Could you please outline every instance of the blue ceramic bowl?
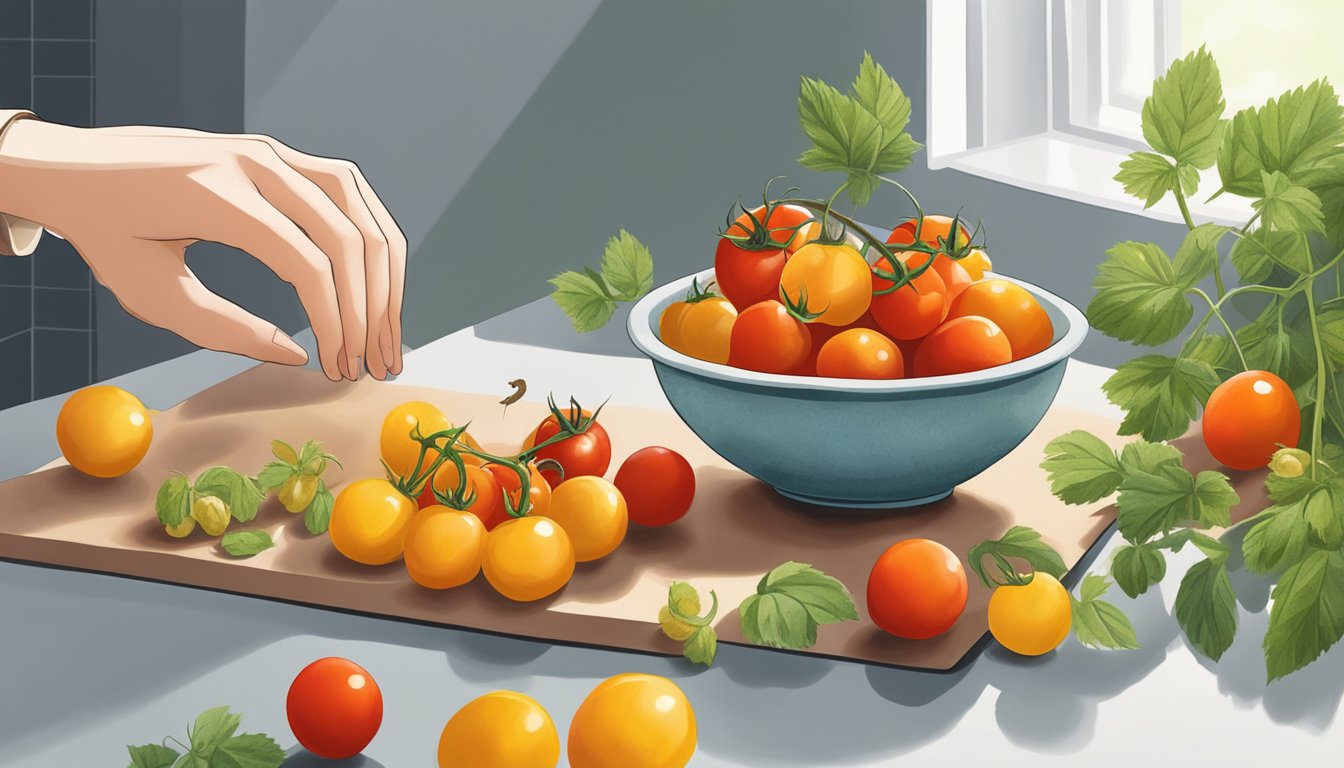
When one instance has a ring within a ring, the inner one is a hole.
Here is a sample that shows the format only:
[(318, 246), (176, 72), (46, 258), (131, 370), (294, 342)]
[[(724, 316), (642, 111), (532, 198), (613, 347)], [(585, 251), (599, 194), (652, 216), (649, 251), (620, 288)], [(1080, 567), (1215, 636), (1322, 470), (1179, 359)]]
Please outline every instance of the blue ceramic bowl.
[(901, 380), (859, 380), (765, 374), (698, 360), (670, 349), (657, 337), (658, 321), (664, 309), (687, 294), (694, 276), (702, 286), (713, 280), (713, 269), (656, 288), (632, 308), (627, 329), (634, 344), (650, 358), (667, 399), (687, 425), (720, 456), (790, 498), (821, 506), (882, 509), (913, 506), (938, 501), (1009, 453), (1038, 425), (1058, 391), (1069, 355), (1077, 349), (1089, 331), (1085, 316), (1069, 303), (1033, 285), (1005, 277), (1029, 291), (1048, 313), (1055, 329), (1053, 344), (1041, 353), (994, 368), (964, 374)]

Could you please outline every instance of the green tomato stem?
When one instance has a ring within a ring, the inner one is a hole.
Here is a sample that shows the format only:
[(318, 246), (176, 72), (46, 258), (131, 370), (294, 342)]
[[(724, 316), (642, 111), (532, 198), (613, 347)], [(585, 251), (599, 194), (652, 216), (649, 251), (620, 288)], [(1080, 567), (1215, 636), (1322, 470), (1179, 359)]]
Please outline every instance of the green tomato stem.
[[(1316, 392), (1313, 413), (1312, 445), (1311, 454), (1313, 458), (1321, 456), (1322, 444), (1321, 430), (1323, 425), (1326, 372), (1324, 350), (1315, 306), (1313, 281), (1306, 288), (1305, 293), (1316, 355), (1317, 370), (1316, 375)], [(1312, 461), (1311, 476), (1313, 480), (1317, 479), (1318, 471), (1318, 462)]]
[(1221, 301), (1216, 302), (1203, 290), (1196, 287), (1190, 291), (1202, 298), (1209, 304), (1210, 313), (1218, 319), (1227, 332), (1229, 340), (1237, 354), (1243, 370), (1250, 370), (1246, 359), (1233, 330), (1219, 308)]

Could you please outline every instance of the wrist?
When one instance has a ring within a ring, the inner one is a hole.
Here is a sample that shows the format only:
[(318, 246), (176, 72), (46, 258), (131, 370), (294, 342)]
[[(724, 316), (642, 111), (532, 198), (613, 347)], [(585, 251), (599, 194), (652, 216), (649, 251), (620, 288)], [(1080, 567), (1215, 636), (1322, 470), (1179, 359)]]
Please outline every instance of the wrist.
[(0, 211), (9, 216), (45, 226), (51, 226), (50, 215), (59, 208), (60, 183), (53, 177), (62, 164), (59, 146), (64, 140), (64, 133), (78, 129), (40, 121), (32, 116), (22, 114), (6, 126), (0, 136)]

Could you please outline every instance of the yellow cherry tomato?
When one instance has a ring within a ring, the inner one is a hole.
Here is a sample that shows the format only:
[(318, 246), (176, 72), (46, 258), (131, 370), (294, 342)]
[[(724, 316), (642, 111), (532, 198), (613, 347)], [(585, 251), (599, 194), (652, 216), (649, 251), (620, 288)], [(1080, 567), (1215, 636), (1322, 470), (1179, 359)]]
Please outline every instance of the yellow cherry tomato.
[(697, 747), (697, 729), (695, 715), (685, 695), (676, 684), (664, 677), (646, 674), (620, 674), (603, 681), (584, 700), (572, 719), (568, 739), (568, 757), (572, 768), (681, 768), (689, 763)]
[(1072, 608), (1068, 592), (1057, 579), (1049, 574), (1037, 571), (1029, 584), (1021, 586), (1008, 585), (997, 587), (991, 597), (988, 608), (989, 627), (994, 638), (1008, 650), (1026, 656), (1038, 656), (1053, 650), (1066, 639), (1071, 628)]
[(805, 293), (808, 312), (821, 314), (814, 321), (834, 326), (847, 326), (860, 319), (868, 309), (872, 298), (872, 278), (870, 268), (858, 251), (848, 245), (825, 245), (818, 243), (810, 243), (797, 251), (785, 265), (780, 282), (781, 287), (791, 302), (800, 303)]
[[(407, 477), (415, 467), (420, 454), (421, 445), (410, 437), (412, 430), (417, 428), (420, 435), (425, 436), (452, 428), (452, 425), (440, 409), (429, 403), (421, 401), (410, 401), (394, 407), (385, 417), (380, 432), (380, 455), (391, 471), (399, 477)], [(426, 454), (423, 466), (428, 466), (438, 454), (434, 450)]]
[(329, 537), (337, 550), (351, 560), (370, 565), (379, 565), (393, 562), (402, 556), (408, 526), (417, 508), (416, 503), (396, 489), (391, 483), (383, 479), (365, 479), (354, 482), (342, 489), (334, 501), (329, 526)]
[(985, 273), (992, 270), (992, 262), (986, 252), (980, 249), (972, 249), (969, 254), (957, 262), (969, 273), (972, 280), (977, 281), (983, 279)]
[(553, 594), (567, 584), (573, 574), (575, 566), (574, 550), (570, 538), (562, 527), (548, 517), (530, 515), (505, 521), (486, 534), (482, 554), (482, 569), (488, 582), (503, 596), (521, 602), (538, 600)]
[(149, 414), (143, 404), (132, 394), (116, 386), (98, 385), (73, 392), (63, 405), (57, 418), (56, 435), (61, 452), (70, 465), (88, 475), (105, 478), (121, 476), (132, 470), (144, 457), (151, 443), (153, 430)]
[(627, 504), (622, 494), (611, 482), (597, 476), (579, 476), (562, 482), (553, 490), (547, 515), (564, 529), (573, 543), (576, 562), (586, 562), (602, 558), (616, 549), (625, 537), (628, 526)]
[(547, 711), (531, 697), (511, 691), (496, 691), (474, 699), (454, 714), (443, 729), (437, 751), (439, 768), (555, 768), (560, 758), (560, 744), (557, 729)]
[(434, 589), (446, 589), (466, 584), (475, 578), (481, 567), (481, 554), (485, 533), (484, 525), (478, 516), (470, 512), (456, 510), (440, 505), (431, 505), (414, 514), (406, 530), (404, 557), (408, 572), (413, 581), (423, 586)]
[(722, 364), (727, 363), (732, 329), (737, 317), (737, 311), (727, 299), (720, 296), (711, 296), (670, 305), (660, 318), (660, 339), (673, 349), (689, 356), (710, 362)]

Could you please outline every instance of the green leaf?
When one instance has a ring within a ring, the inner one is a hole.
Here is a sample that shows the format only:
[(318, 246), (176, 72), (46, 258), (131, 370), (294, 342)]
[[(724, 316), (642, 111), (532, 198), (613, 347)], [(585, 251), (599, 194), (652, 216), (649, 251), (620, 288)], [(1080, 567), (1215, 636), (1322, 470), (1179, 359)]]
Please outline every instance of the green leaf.
[(1337, 481), (1319, 485), (1303, 502), (1303, 516), (1309, 528), (1313, 542), (1323, 548), (1333, 550), (1344, 546), (1344, 490)]
[(1181, 466), (1167, 464), (1152, 472), (1135, 471), (1127, 474), (1120, 486), (1120, 495), (1118, 501), (1117, 527), (1125, 538), (1135, 544), (1141, 543), (1160, 533), (1167, 533), (1179, 523), (1194, 521), (1203, 526), (1227, 525), (1229, 521), (1229, 509), (1240, 500), (1224, 474), (1214, 471), (1204, 471), (1195, 476)]
[(1177, 166), (1168, 159), (1152, 152), (1135, 152), (1122, 162), (1114, 178), (1123, 185), (1125, 192), (1144, 201), (1144, 207), (1149, 208), (1158, 202), (1168, 193), (1180, 185), (1184, 194), (1192, 194), (1198, 186), (1198, 171), (1190, 166)]
[(548, 281), (554, 288), (552, 296), (557, 305), (568, 315), (575, 330), (579, 332), (590, 332), (602, 327), (609, 321), (616, 309), (616, 302), (608, 296), (601, 286), (589, 276), (578, 272), (565, 271)]
[(1123, 471), (1115, 452), (1100, 439), (1083, 430), (1075, 430), (1052, 440), (1045, 448), (1046, 459), (1039, 465), (1048, 472), (1052, 493), (1067, 504), (1091, 503), (1114, 493), (1123, 477)]
[(1227, 368), (1235, 358), (1235, 354), (1230, 342), (1226, 337), (1210, 333), (1202, 333), (1186, 356), (1192, 359), (1207, 363), (1216, 370)]
[(242, 734), (228, 739), (219, 745), (209, 762), (210, 768), (278, 768), (285, 762), (286, 754), (274, 740), (263, 734)]
[(714, 629), (708, 625), (697, 629), (685, 642), (683, 648), (683, 654), (688, 661), (711, 667), (716, 656), (717, 646), (717, 635)]
[(988, 587), (994, 586), (996, 582), (989, 577), (985, 569), (984, 561), (987, 556), (996, 555), (1005, 558), (1021, 559), (1027, 562), (1033, 570), (1043, 572), (1059, 578), (1068, 570), (1059, 554), (1041, 539), (1040, 533), (1028, 526), (1014, 525), (999, 539), (985, 541), (971, 548), (967, 556), (968, 564), (977, 574), (984, 585)]
[(1242, 541), (1243, 558), (1248, 569), (1259, 574), (1268, 574), (1301, 560), (1307, 551), (1310, 532), (1304, 513), (1304, 505), (1301, 499), (1288, 505), (1275, 505), (1260, 513), (1262, 518), (1248, 530)]
[(1174, 256), (1174, 265), (1177, 282), (1181, 285), (1193, 286), (1211, 275), (1216, 267), (1218, 254), (1217, 245), (1229, 228), (1217, 224), (1205, 223), (1198, 226), (1188, 232)]
[(1145, 141), (1157, 151), (1200, 169), (1210, 167), (1216, 159), (1223, 130), (1222, 116), (1226, 108), (1219, 71), (1211, 54), (1202, 47), (1183, 58), (1175, 60), (1164, 75), (1155, 81), (1152, 94), (1144, 103), (1142, 110), (1142, 127)]
[(1127, 412), (1119, 431), (1121, 435), (1139, 434), (1149, 441), (1171, 440), (1184, 434), (1200, 408), (1220, 382), (1218, 375), (1210, 365), (1202, 361), (1186, 358), (1180, 359), (1159, 355), (1147, 355), (1122, 363), (1102, 387), (1109, 400)]
[(1270, 371), (1281, 377), (1293, 388), (1300, 387), (1314, 375), (1316, 367), (1315, 349), (1309, 334), (1298, 333), (1290, 326), (1279, 324), (1276, 304), (1271, 304), (1261, 316), (1236, 331), (1236, 336), (1250, 368)]
[(159, 744), (147, 744), (145, 745), (127, 747), (131, 760), (128, 768), (170, 768), (179, 756), (179, 753), (175, 750)]
[(160, 523), (169, 527), (175, 527), (179, 525), (190, 515), (191, 501), (191, 482), (185, 475), (177, 474), (164, 481), (157, 493), (155, 501), (155, 508)]
[(837, 580), (803, 563), (788, 562), (767, 573), (758, 584), (757, 593), (744, 600), (738, 611), (743, 636), (753, 644), (798, 650), (815, 644), (817, 625), (858, 619), (849, 591)]
[(265, 498), (264, 494), (253, 480), (228, 467), (218, 466), (206, 470), (199, 475), (195, 483), (195, 489), (198, 494), (208, 496), (215, 496), (221, 499), (229, 509), (233, 517), (240, 522), (249, 522), (255, 518), (260, 504)]
[(271, 442), (273, 454), (277, 460), (296, 468), (299, 464), (298, 455), (293, 447), (282, 440), (276, 439)]
[(319, 479), (317, 489), (312, 500), (306, 510), (304, 520), (306, 528), (310, 534), (317, 535), (325, 533), (329, 527), (332, 509), (334, 505), (334, 499), (324, 480)]
[(1317, 320), (1320, 331), (1323, 348), (1328, 357), (1337, 365), (1344, 366), (1344, 305), (1332, 303), (1318, 312)]
[(614, 293), (617, 300), (632, 301), (643, 296), (651, 289), (653, 281), (653, 261), (648, 248), (622, 227), (617, 236), (610, 238), (605, 248), (601, 268), (601, 277)]
[(908, 166), (920, 146), (905, 130), (911, 113), (911, 103), (898, 84), (866, 51), (858, 75), (851, 87), (852, 96), (882, 125), (882, 144), (872, 169), (872, 173), (886, 173), (899, 171)]
[(1307, 255), (1307, 242), (1304, 234), (1300, 232), (1273, 230), (1260, 227), (1237, 240), (1230, 253), (1230, 259), (1244, 284), (1263, 283), (1271, 274), (1276, 264), (1298, 274), (1312, 271)]
[(1182, 580), (1174, 604), (1174, 614), (1186, 637), (1197, 650), (1214, 661), (1218, 660), (1232, 643), (1236, 631), (1237, 619), (1235, 596), (1224, 564), (1208, 560), (1202, 560), (1191, 567)]
[(1203, 527), (1222, 527), (1230, 524), (1230, 509), (1239, 503), (1240, 499), (1226, 475), (1215, 470), (1206, 470), (1198, 473), (1195, 477), (1193, 500), (1194, 519)]
[(1072, 629), (1079, 641), (1088, 647), (1128, 650), (1133, 650), (1139, 647), (1136, 633), (1132, 624), (1119, 608), (1099, 598), (1107, 592), (1110, 585), (1105, 577), (1095, 574), (1088, 574), (1081, 585), (1079, 598), (1070, 597), (1072, 608)]
[(228, 706), (219, 706), (205, 711), (197, 718), (190, 734), (190, 744), (192, 752), (208, 761), (218, 746), (233, 736), (241, 721), (241, 714), (230, 713)]
[(1122, 546), (1115, 551), (1111, 569), (1111, 573), (1116, 582), (1129, 597), (1134, 598), (1146, 592), (1151, 585), (1159, 583), (1164, 577), (1166, 572), (1166, 560), (1160, 551), (1148, 544)]
[(1281, 171), (1262, 172), (1263, 196), (1252, 203), (1253, 208), (1261, 213), (1263, 225), (1275, 230), (1300, 231), (1323, 231), (1324, 224), (1321, 200), (1307, 188), (1296, 185)]
[(800, 159), (801, 165), (820, 171), (871, 172), (883, 144), (883, 129), (878, 119), (856, 99), (817, 79), (802, 77), (799, 96), (799, 114), (802, 128), (813, 144)]
[(1272, 682), (1302, 668), (1316, 659), (1344, 636), (1344, 552), (1313, 550), (1304, 559), (1286, 570), (1272, 592), (1273, 604), (1268, 628), (1263, 641), (1268, 681)]
[(1169, 444), (1159, 442), (1155, 443), (1140, 439), (1125, 445), (1121, 451), (1120, 460), (1123, 472), (1128, 473), (1143, 472), (1156, 473), (1164, 466), (1172, 465), (1178, 467), (1182, 465), (1183, 455), (1178, 449)]
[(1185, 293), (1194, 284), (1181, 281), (1173, 264), (1160, 247), (1152, 243), (1120, 242), (1107, 251), (1108, 258), (1100, 265), (1093, 286), (1098, 291), (1089, 304), (1087, 315), (1092, 325), (1105, 334), (1121, 340), (1147, 345), (1161, 344), (1174, 338), (1188, 323), (1194, 311)]
[(1344, 110), (1340, 106), (1334, 90), (1325, 80), (1318, 80), (1307, 86), (1288, 92), (1258, 108), (1246, 108), (1235, 115), (1218, 154), (1218, 170), (1225, 190), (1246, 197), (1261, 197), (1264, 193), (1262, 172), (1282, 171), (1293, 183), (1310, 188), (1316, 183), (1330, 180), (1331, 163), (1337, 161), (1338, 147), (1344, 140)]
[(282, 486), (297, 470), (291, 465), (281, 461), (268, 462), (258, 475), (256, 481), (258, 487), (266, 492), (273, 490)]
[(275, 546), (274, 542), (267, 531), (257, 530), (226, 532), (220, 540), (221, 547), (231, 555), (237, 557), (250, 557)]

